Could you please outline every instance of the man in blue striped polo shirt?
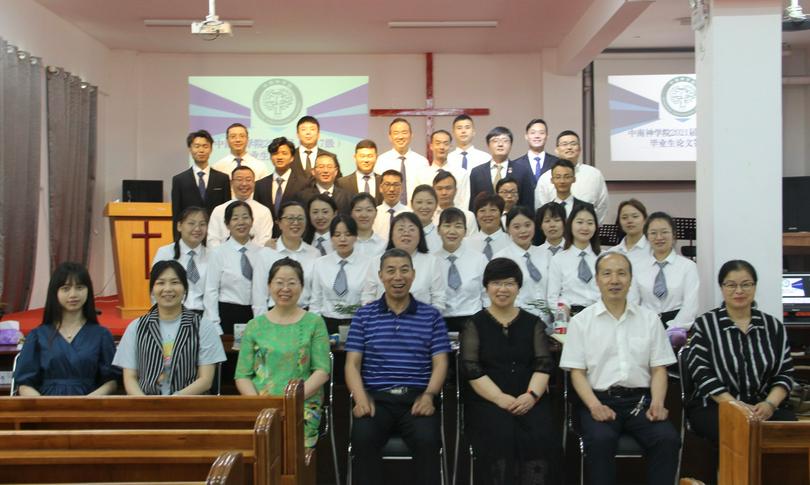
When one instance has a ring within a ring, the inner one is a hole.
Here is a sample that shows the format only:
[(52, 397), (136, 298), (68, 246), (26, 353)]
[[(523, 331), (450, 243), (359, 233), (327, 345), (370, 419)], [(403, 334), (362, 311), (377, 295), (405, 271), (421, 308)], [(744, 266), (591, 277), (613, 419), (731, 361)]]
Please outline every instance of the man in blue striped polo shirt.
[(375, 485), (383, 483), (381, 449), (393, 433), (399, 433), (411, 451), (415, 473), (413, 483), (438, 485), (440, 465), (440, 418), (435, 409), (436, 400), (446, 377), (450, 347), (446, 326), (439, 311), (429, 305), (416, 300), (409, 294), (415, 273), (410, 255), (399, 249), (391, 249), (382, 254), (379, 273), (385, 292), (381, 298), (360, 308), (352, 320), (346, 346), (345, 380), (354, 398), (354, 419), (351, 435), (352, 449), (356, 459), (354, 468), (358, 477), (357, 483)]

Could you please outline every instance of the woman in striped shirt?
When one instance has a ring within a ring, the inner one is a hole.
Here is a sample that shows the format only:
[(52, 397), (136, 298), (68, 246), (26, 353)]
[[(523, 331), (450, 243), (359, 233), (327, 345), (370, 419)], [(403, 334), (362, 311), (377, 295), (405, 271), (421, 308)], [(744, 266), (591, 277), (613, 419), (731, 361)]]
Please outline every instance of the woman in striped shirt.
[(782, 407), (793, 385), (793, 368), (785, 328), (779, 320), (755, 308), (754, 301), (757, 279), (756, 271), (750, 263), (740, 260), (731, 260), (721, 267), (718, 279), (724, 299), (723, 305), (697, 318), (694, 325), (695, 334), (689, 345), (686, 356), (688, 369), (694, 384), (693, 396), (687, 407), (688, 420), (696, 432), (717, 444), (719, 439), (717, 403), (735, 399), (748, 406), (757, 420), (797, 420), (792, 411)]

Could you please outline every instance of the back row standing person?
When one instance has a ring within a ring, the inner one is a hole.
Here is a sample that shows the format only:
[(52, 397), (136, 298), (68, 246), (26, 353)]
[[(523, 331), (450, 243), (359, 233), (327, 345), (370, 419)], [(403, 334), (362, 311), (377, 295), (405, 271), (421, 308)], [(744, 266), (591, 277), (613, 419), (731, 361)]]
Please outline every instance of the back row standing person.
[(400, 173), (402, 189), (399, 202), (406, 206), (412, 195), (413, 191), (420, 182), (421, 174), (429, 167), (429, 161), (423, 156), (410, 149), (412, 138), (412, 129), (410, 124), (405, 118), (395, 118), (390, 122), (388, 135), (392, 145), (392, 149), (379, 155), (374, 169), (375, 173), (382, 175), (389, 170), (394, 170)]
[[(507, 177), (511, 177), (517, 181), (519, 190), (518, 204), (534, 208), (534, 196), (531, 170), (524, 165), (508, 160), (513, 141), (513, 133), (507, 128), (498, 125), (487, 134), (486, 139), (490, 152), (491, 157), (489, 162), (478, 166), (470, 172), (470, 195), (475, 197), (482, 192), (490, 194), (494, 194), (499, 181)], [(471, 202), (471, 211), (475, 202)]]
[(246, 166), (253, 170), (256, 180), (260, 180), (268, 176), (269, 172), (264, 162), (257, 159), (248, 152), (249, 143), (248, 130), (242, 123), (232, 123), (226, 130), (226, 140), (230, 150), (230, 153), (215, 163), (212, 168), (231, 177), (233, 170), (238, 167)]

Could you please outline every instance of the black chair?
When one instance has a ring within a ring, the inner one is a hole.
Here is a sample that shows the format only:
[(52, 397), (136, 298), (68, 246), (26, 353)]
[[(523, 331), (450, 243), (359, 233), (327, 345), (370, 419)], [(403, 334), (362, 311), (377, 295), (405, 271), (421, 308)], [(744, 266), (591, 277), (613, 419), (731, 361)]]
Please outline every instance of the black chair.
[(216, 363), (215, 371), (212, 382), (212, 385), (209, 391), (209, 395), (217, 395), (217, 396), (221, 395), (221, 384), (222, 366), (222, 362)]
[(329, 435), (330, 440), (336, 485), (341, 485), (334, 428), (333, 386), (334, 380), (334, 354), (330, 351), (330, 377), (328, 382), (325, 386), (327, 387), (324, 397), (324, 401), (322, 405), (322, 412), (321, 429), (318, 438), (322, 439)]
[(675, 226), (675, 237), (679, 240), (684, 241), (688, 241), (688, 245), (682, 246), (681, 251), (682, 255), (689, 258), (696, 259), (696, 247), (694, 243), (696, 239), (696, 218), (686, 218), (674, 217), (673, 222)]
[[(456, 393), (457, 403), (455, 444), (452, 480), (452, 485), (456, 485), (458, 477), (458, 467), (460, 455), (462, 433), (464, 428), (464, 411), (462, 385), (464, 381), (461, 376), (462, 370), (460, 352), (456, 352), (455, 358), (456, 362)], [(469, 465), (469, 484), (474, 485), (474, 468), (475, 454), (472, 445), (468, 443)]]
[[(580, 484), (584, 485), (585, 481), (584, 463), (586, 455), (583, 438), (580, 433), (574, 417), (574, 399), (579, 400), (575, 392), (570, 391), (570, 382), (569, 371), (564, 371), (564, 398), (565, 402), (564, 411), (564, 422), (567, 423), (567, 429), (577, 437), (579, 441), (580, 457)], [(644, 450), (634, 437), (624, 432), (620, 437), (617, 447), (616, 458), (642, 458)], [(566, 442), (564, 437), (564, 447)]]
[(16, 371), (18, 360), (20, 356), (20, 353), (17, 353), (14, 358), (12, 368), (12, 375), (10, 385), (10, 396), (16, 395), (17, 389), (15, 379)]
[[(385, 461), (405, 461), (413, 459), (411, 452), (403, 438), (398, 435), (392, 435), (383, 447), (382, 452), (382, 459)], [(444, 417), (444, 391), (442, 390), (439, 397), (440, 401), (438, 409), (440, 416), (440, 436), (441, 440), (440, 457), (440, 469), (441, 483), (445, 485), (449, 483), (447, 459), (446, 458), (446, 450)], [(351, 438), (348, 447), (347, 485), (352, 485), (352, 465), (353, 459)], [(350, 395), (349, 410), (349, 437), (351, 437), (353, 422), (352, 404), (354, 404)]]
[(618, 236), (619, 232), (619, 226), (615, 224), (604, 224), (599, 227), (599, 234), (600, 244), (604, 246), (615, 246), (619, 244), (620, 240)]

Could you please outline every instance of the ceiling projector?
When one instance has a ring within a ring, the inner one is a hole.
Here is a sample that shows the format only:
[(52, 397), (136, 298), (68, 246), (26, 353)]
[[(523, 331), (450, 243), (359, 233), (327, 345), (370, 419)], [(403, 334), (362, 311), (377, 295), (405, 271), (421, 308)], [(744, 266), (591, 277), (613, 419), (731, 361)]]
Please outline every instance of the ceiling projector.
[(232, 25), (228, 22), (219, 20), (218, 16), (214, 15), (208, 15), (205, 20), (191, 23), (191, 33), (196, 35), (211, 36), (227, 35), (232, 36)]

